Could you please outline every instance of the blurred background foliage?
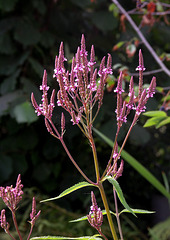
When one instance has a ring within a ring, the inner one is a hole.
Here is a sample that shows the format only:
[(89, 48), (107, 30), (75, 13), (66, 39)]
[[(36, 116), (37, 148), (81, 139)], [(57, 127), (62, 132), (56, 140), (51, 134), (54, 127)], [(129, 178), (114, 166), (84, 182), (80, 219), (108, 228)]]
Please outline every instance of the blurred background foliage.
[[(124, 17), (120, 15), (117, 7), (109, 0), (31, 0), (27, 1), (17, 0), (0, 0), (0, 127), (0, 185), (14, 184), (19, 173), (21, 173), (24, 186), (28, 188), (34, 187), (38, 188), (38, 194), (44, 194), (52, 197), (81, 180), (79, 175), (72, 165), (61, 146), (46, 130), (43, 118), (37, 118), (30, 102), (30, 93), (34, 92), (37, 99), (41, 100), (41, 94), (39, 90), (44, 69), (47, 70), (50, 89), (58, 87), (53, 77), (54, 62), (61, 40), (64, 44), (66, 57), (69, 61), (80, 43), (81, 33), (85, 34), (87, 48), (88, 52), (94, 43), (97, 63), (106, 53), (111, 53), (113, 61), (113, 76), (108, 79), (103, 106), (94, 126), (107, 136), (112, 139), (116, 130), (115, 111), (116, 97), (113, 91), (120, 69), (124, 75), (124, 85), (128, 87), (129, 76), (133, 73), (136, 84), (138, 79), (134, 72), (138, 64), (138, 52), (141, 47), (143, 53), (145, 66), (148, 71), (153, 71), (159, 67)], [(169, 125), (164, 125), (157, 129), (154, 126), (150, 128), (142, 128), (148, 117), (142, 116), (133, 130), (124, 149), (144, 165), (162, 182), (162, 171), (170, 183), (170, 164)], [(132, 15), (134, 21), (139, 25), (142, 32), (166, 66), (170, 66), (170, 57), (168, 53), (170, 49), (170, 36), (168, 15), (152, 15), (152, 21), (145, 23), (148, 12), (146, 4), (141, 14)], [(128, 202), (134, 208), (140, 208), (152, 210), (154, 198), (159, 193), (129, 166), (126, 163), (123, 176), (119, 181)], [(94, 175), (92, 157), (88, 142), (81, 134), (77, 127), (72, 125), (68, 116), (66, 114), (66, 129), (65, 140), (71, 152), (79, 164), (92, 179)], [(153, 74), (157, 77), (157, 92), (155, 97), (148, 102), (147, 110), (157, 110), (162, 109), (168, 112), (170, 99), (165, 98), (170, 86), (170, 78), (163, 72)], [(67, 212), (88, 213), (90, 202), (90, 191), (80, 191), (57, 203), (62, 208), (67, 209), (65, 213), (67, 219)], [(151, 216), (142, 216), (137, 220), (129, 217), (122, 219), (127, 239), (147, 239), (146, 236), (141, 236), (138, 230), (139, 225), (142, 232), (147, 233), (147, 228), (152, 226), (154, 221)], [(110, 148), (97, 135), (95, 139), (97, 146), (101, 167), (105, 168), (110, 152)], [(53, 209), (50, 216), (43, 215), (42, 222), (49, 218), (55, 225), (58, 219), (61, 225), (63, 211), (58, 210), (59, 216), (54, 216)], [(121, 5), (128, 11), (136, 7), (136, 1), (120, 0)], [(160, 12), (165, 10), (161, 3), (168, 3), (168, 1), (155, 1), (156, 11)], [(57, 107), (55, 113), (54, 120), (59, 126), (61, 109)], [(119, 144), (123, 140), (129, 121), (122, 131), (119, 140)], [(146, 75), (144, 81), (148, 85), (153, 75)], [(53, 226), (52, 225), (40, 223), (43, 230)], [(75, 235), (81, 231), (88, 226), (78, 226)], [(70, 231), (70, 225), (65, 225), (64, 233)], [(108, 197), (113, 195), (108, 188)], [(54, 229), (59, 227), (54, 225)], [(37, 233), (41, 232), (37, 228)]]

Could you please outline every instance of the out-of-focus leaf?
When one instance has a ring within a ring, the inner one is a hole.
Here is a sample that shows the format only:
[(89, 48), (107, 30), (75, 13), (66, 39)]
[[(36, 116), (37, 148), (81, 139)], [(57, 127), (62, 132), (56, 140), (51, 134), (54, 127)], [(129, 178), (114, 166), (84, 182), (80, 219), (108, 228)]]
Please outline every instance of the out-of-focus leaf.
[(85, 8), (91, 4), (90, 0), (80, 0), (82, 1), (78, 0), (71, 0), (71, 2), (80, 7), (84, 9)]
[(32, 67), (37, 74), (41, 77), (43, 76), (43, 72), (44, 70), (42, 66), (36, 59), (30, 58), (29, 57), (29, 61)]
[(163, 10), (162, 4), (160, 2), (156, 2), (156, 7), (157, 11), (162, 12)]
[(15, 117), (16, 121), (19, 123), (31, 123), (37, 120), (37, 117), (35, 113), (34, 109), (31, 104), (30, 102), (25, 102), (19, 105), (15, 106), (12, 112), (13, 117)]
[(118, 23), (118, 21), (116, 17), (115, 19), (113, 15), (112, 14), (112, 13), (104, 11), (99, 11), (101, 12), (95, 12), (91, 15), (91, 19), (94, 25), (99, 29), (104, 32), (110, 31), (116, 28)]
[(43, 47), (47, 48), (51, 47), (55, 45), (56, 37), (57, 36), (52, 33), (46, 30), (47, 31), (42, 32), (41, 35), (40, 43)]
[(4, 34), (10, 30), (14, 27), (16, 22), (18, 18), (16, 17), (10, 17), (6, 18), (0, 21), (0, 35)]
[(118, 42), (115, 46), (114, 44), (113, 51), (115, 51), (121, 47), (125, 44), (125, 41), (122, 41)]
[(15, 90), (16, 82), (17, 78), (19, 75), (21, 71), (21, 69), (17, 69), (19, 70), (15, 70), (17, 71), (9, 77), (4, 79), (5, 80), (1, 83), (3, 84), (0, 84), (0, 93), (3, 95), (8, 93), (9, 92), (13, 92), (11, 91)]
[(165, 117), (167, 118), (163, 120), (156, 125), (156, 128), (158, 128), (170, 123), (170, 117)]
[(15, 6), (18, 1), (19, 0), (1, 0), (0, 3), (0, 9), (3, 11), (8, 12), (13, 10)]
[(10, 157), (6, 155), (0, 154), (0, 180), (3, 181), (7, 180), (12, 172), (12, 161), (11, 157)]
[(6, 76), (8, 76), (12, 74), (16, 71), (18, 66), (22, 65), (26, 60), (28, 57), (29, 52), (28, 54), (28, 52), (24, 52), (24, 53), (21, 54), (23, 55), (17, 56), (8, 55), (3, 56), (5, 55), (0, 55), (0, 74)]
[(40, 0), (35, 0), (33, 1), (32, 2), (32, 3), (34, 7), (40, 14), (44, 15), (46, 11), (46, 4), (45, 6), (44, 1)]
[(55, 200), (63, 197), (75, 191), (84, 187), (91, 186), (95, 186), (87, 182), (79, 182), (81, 183), (76, 184), (73, 186), (69, 188), (62, 192), (59, 196), (52, 198), (41, 201), (41, 202), (45, 202)]
[(165, 117), (168, 115), (163, 111), (149, 111), (142, 114), (146, 116), (149, 117)]
[(7, 112), (8, 114), (8, 108), (9, 110), (10, 104), (11, 104), (18, 99), (22, 98), (23, 96), (23, 92), (21, 90), (17, 90), (17, 91), (7, 94), (1, 97), (0, 98), (0, 116), (5, 115)]
[(139, 145), (143, 145), (147, 143), (150, 139), (150, 133), (145, 129), (139, 125), (135, 125), (133, 128), (129, 137), (129, 142), (130, 140), (133, 144), (138, 146)]
[(114, 17), (117, 17), (119, 14), (119, 10), (117, 6), (113, 3), (111, 5), (110, 3), (109, 10), (109, 11), (113, 12)]
[(6, 33), (7, 34), (0, 35), (0, 53), (5, 54), (10, 54), (10, 55), (14, 53), (15, 51), (15, 46), (11, 39), (10, 35)]
[(150, 127), (158, 124), (165, 119), (167, 118), (165, 117), (153, 117), (149, 119), (148, 119), (144, 125), (144, 127)]
[(27, 46), (35, 44), (39, 42), (40, 38), (40, 33), (38, 29), (32, 24), (23, 20), (19, 20), (17, 23), (14, 35), (15, 40), (22, 44), (22, 45)]

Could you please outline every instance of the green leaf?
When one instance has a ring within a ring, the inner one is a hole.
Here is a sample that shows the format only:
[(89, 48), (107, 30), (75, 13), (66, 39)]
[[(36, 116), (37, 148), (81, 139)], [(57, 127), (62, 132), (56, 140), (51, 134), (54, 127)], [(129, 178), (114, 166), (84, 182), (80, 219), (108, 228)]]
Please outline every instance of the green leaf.
[(40, 201), (42, 202), (45, 202), (58, 199), (63, 197), (75, 191), (84, 187), (91, 186), (96, 186), (94, 185), (93, 185), (87, 182), (81, 182), (77, 184), (76, 184), (73, 186), (69, 188), (62, 192), (59, 196), (52, 198), (44, 200)]
[(29, 61), (31, 65), (34, 70), (38, 75), (41, 79), (42, 78), (44, 69), (40, 63), (35, 59), (33, 58), (29, 58)]
[(158, 129), (160, 127), (170, 123), (170, 117), (168, 117), (166, 118), (157, 124), (156, 129)]
[(165, 117), (153, 117), (149, 119), (148, 119), (144, 125), (143, 127), (150, 127), (156, 125), (157, 125), (165, 119), (167, 118)]
[(37, 117), (35, 113), (34, 109), (31, 104), (30, 102), (25, 102), (23, 103), (18, 105), (14, 107), (14, 108), (12, 112), (13, 117), (15, 117), (16, 121), (19, 123), (31, 123), (37, 120)]
[(113, 178), (111, 176), (107, 176), (106, 178), (113, 186), (116, 191), (117, 194), (120, 201), (125, 208), (135, 216), (136, 216), (132, 209), (130, 207), (127, 203), (123, 195), (123, 193), (118, 182)]
[(149, 117), (165, 117), (168, 115), (163, 111), (149, 111), (142, 114), (146, 116)]
[(13, 170), (12, 162), (12, 158), (6, 155), (2, 154), (0, 154), (0, 179), (1, 182), (8, 180)]
[[(124, 150), (122, 150), (122, 155), (121, 153), (122, 158), (126, 161), (138, 172), (149, 182), (159, 191), (166, 197), (169, 199), (170, 199), (170, 194), (160, 182), (156, 179), (152, 173), (151, 173), (140, 163), (132, 156)], [(102, 133), (96, 129), (94, 128), (93, 127), (94, 132), (104, 140), (109, 146), (113, 147), (113, 141), (111, 140)], [(120, 150), (120, 147), (117, 149)]]
[(91, 14), (91, 19), (94, 25), (100, 30), (104, 32), (113, 30), (114, 29), (117, 27), (118, 22), (116, 18), (114, 18), (113, 14), (110, 12), (104, 11), (100, 11), (98, 12), (93, 12), (92, 16)]
[(15, 6), (18, 1), (19, 0), (3, 0), (5, 1), (1, 0), (0, 3), (0, 9), (7, 12), (12, 11), (15, 7)]
[(15, 30), (14, 36), (15, 40), (24, 45), (25, 46), (29, 46), (35, 44), (40, 41), (40, 35), (41, 37), (39, 30), (35, 28), (35, 25), (29, 22), (23, 20), (19, 20), (16, 25), (16, 32)]
[[(73, 222), (78, 222), (82, 221), (87, 220), (87, 216), (83, 216), (83, 217), (73, 220), (72, 220), (68, 222), (75, 223)], [(102, 215), (106, 215), (106, 210), (102, 210)], [(110, 211), (111, 214), (116, 215), (114, 212)], [(93, 215), (92, 216), (93, 218)]]
[[(139, 209), (132, 209), (133, 212), (139, 214), (151, 214), (155, 213), (155, 211), (151, 211)], [(130, 211), (126, 209), (123, 209), (119, 214), (119, 215), (123, 213), (130, 213)]]
[(63, 239), (67, 240), (66, 239), (70, 240), (73, 239), (88, 240), (102, 240), (99, 236), (101, 235), (93, 235), (95, 236), (91, 236), (77, 237), (69, 237), (55, 236), (51, 236), (35, 237), (34, 237), (29, 240), (59, 240)]

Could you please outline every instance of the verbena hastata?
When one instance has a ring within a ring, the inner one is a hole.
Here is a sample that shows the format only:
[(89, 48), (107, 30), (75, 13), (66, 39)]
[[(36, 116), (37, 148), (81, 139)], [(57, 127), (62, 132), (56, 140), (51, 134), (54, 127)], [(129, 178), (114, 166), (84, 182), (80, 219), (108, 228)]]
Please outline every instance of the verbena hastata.
[[(22, 190), (23, 186), (21, 183), (21, 175), (19, 174), (16, 182), (16, 186), (14, 188), (12, 185), (5, 188), (4, 187), (0, 187), (0, 196), (7, 207), (8, 207), (12, 214), (12, 217), (15, 228), (18, 234), (19, 239), (21, 240), (25, 239), (25, 235), (23, 238), (18, 227), (16, 216), (16, 212), (19, 207), (19, 204), (22, 199), (22, 195), (25, 193)], [(28, 240), (30, 239), (33, 228), (35, 224), (35, 222), (38, 218), (40, 214), (41, 211), (40, 210), (37, 214), (36, 211), (36, 202), (34, 197), (33, 196), (32, 205), (32, 210), (30, 214), (30, 220), (29, 222), (31, 225), (29, 233), (27, 239)], [(9, 223), (6, 220), (5, 209), (4, 209), (2, 210), (1, 211), (0, 222), (1, 226), (8, 235), (9, 235), (11, 239), (16, 240), (16, 238), (12, 236), (9, 229), (10, 227)]]
[[(109, 224), (113, 239), (117, 240), (118, 239), (109, 209), (108, 203), (103, 186), (103, 182), (107, 180), (113, 184), (113, 188), (115, 203), (116, 214), (120, 238), (123, 239), (122, 231), (120, 226), (119, 215), (117, 206), (116, 193), (121, 190), (118, 184), (117, 179), (123, 174), (123, 160), (121, 160), (121, 153), (129, 136), (130, 132), (138, 119), (141, 113), (145, 111), (147, 100), (155, 94), (156, 83), (156, 79), (154, 76), (148, 89), (143, 89), (143, 72), (145, 69), (143, 62), (143, 58), (141, 50), (139, 52), (139, 66), (135, 69), (139, 71), (139, 88), (138, 95), (135, 97), (133, 77), (131, 77), (129, 87), (129, 101), (127, 102), (123, 99), (122, 94), (125, 91), (122, 89), (123, 75), (121, 71), (115, 91), (117, 95), (117, 107), (116, 109), (117, 127), (114, 144), (110, 158), (102, 175), (99, 170), (99, 165), (96, 148), (93, 136), (93, 123), (102, 105), (104, 93), (104, 88), (109, 74), (112, 75), (112, 62), (110, 54), (102, 59), (99, 69), (95, 68), (95, 57), (94, 46), (91, 47), (91, 52), (89, 58), (86, 50), (84, 34), (82, 35), (81, 44), (72, 60), (71, 69), (70, 73), (66, 68), (64, 64), (67, 60), (64, 55), (63, 44), (62, 42), (60, 46), (59, 54), (56, 58), (55, 62), (54, 77), (58, 83), (59, 87), (59, 90), (57, 94), (57, 102), (55, 99), (55, 90), (53, 90), (49, 102), (47, 94), (49, 89), (47, 85), (47, 74), (45, 70), (44, 73), (42, 84), (39, 89), (43, 91), (41, 104), (38, 105), (32, 92), (31, 100), (37, 114), (38, 115), (43, 115), (45, 119), (45, 124), (50, 134), (59, 139), (70, 159), (77, 169), (85, 179), (86, 183), (80, 183), (70, 189), (68, 192), (74, 191), (78, 188), (91, 185), (99, 189)], [(94, 165), (97, 180), (93, 181), (86, 175), (73, 158), (66, 145), (63, 138), (65, 130), (65, 118), (63, 112), (61, 116), (61, 130), (59, 131), (53, 123), (53, 110), (56, 104), (66, 110), (70, 114), (72, 125), (77, 125), (88, 139), (93, 153)], [(92, 194), (92, 206), (89, 214), (87, 218), (92, 227), (94, 227), (103, 238), (108, 239), (102, 232), (101, 228), (103, 219), (102, 211), (98, 207), (93, 191)], [(132, 109), (134, 112), (134, 117), (128, 131), (120, 150), (118, 152), (118, 145), (117, 141), (118, 135), (123, 124), (127, 122), (127, 118)], [(127, 204), (122, 196), (121, 202), (123, 203), (124, 207), (133, 213), (132, 209)], [(119, 198), (122, 194), (118, 194)]]

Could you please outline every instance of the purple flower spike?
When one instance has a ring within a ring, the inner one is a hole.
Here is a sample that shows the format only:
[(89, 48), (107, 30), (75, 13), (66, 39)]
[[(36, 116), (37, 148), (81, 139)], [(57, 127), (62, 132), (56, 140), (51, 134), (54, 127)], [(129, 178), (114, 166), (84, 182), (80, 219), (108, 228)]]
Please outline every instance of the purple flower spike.
[(145, 69), (144, 64), (143, 57), (141, 49), (139, 51), (139, 66), (135, 69), (139, 71), (139, 86), (138, 99), (140, 99), (143, 89), (143, 72)]
[(137, 117), (138, 116), (143, 112), (145, 112), (146, 108), (146, 106), (145, 106), (147, 102), (146, 93), (146, 89), (144, 89), (141, 95), (141, 98), (139, 100), (138, 107), (137, 105), (136, 112)]
[(147, 98), (153, 97), (154, 93), (155, 95), (156, 83), (156, 79), (157, 78), (153, 77), (149, 87), (147, 90)]
[(116, 92), (117, 94), (121, 94), (125, 91), (122, 89), (122, 82), (123, 80), (122, 73), (121, 71), (118, 79), (116, 90), (115, 88), (114, 92)]
[(146, 70), (146, 67), (145, 69), (144, 64), (142, 52), (140, 48), (139, 53), (139, 65), (136, 69), (136, 71), (142, 71), (142, 72)]
[(42, 115), (46, 117), (44, 118), (51, 119), (54, 107), (55, 107), (55, 90), (52, 91), (52, 94), (50, 100), (50, 104), (48, 104), (47, 91), (48, 93), (49, 87), (47, 85), (47, 75), (46, 70), (44, 70), (43, 81), (42, 79), (42, 84), (39, 89), (43, 91), (41, 102), (42, 100), (42, 103), (38, 105), (36, 101), (33, 93), (32, 92), (31, 99), (32, 103), (38, 116)]
[(8, 208), (14, 213), (16, 211), (18, 203), (22, 200), (23, 190), (22, 192), (23, 185), (21, 183), (21, 175), (19, 174), (16, 182), (16, 186), (14, 189), (12, 185), (10, 186), (5, 187), (7, 188), (1, 187), (0, 188), (0, 196)]
[(40, 216), (41, 210), (36, 214), (36, 202), (34, 197), (33, 196), (32, 205), (32, 212), (30, 213), (30, 217), (31, 221), (30, 222), (32, 226), (35, 225), (35, 222), (38, 218)]
[(95, 196), (93, 192), (93, 190), (91, 193), (92, 205), (90, 209), (89, 215), (87, 215), (88, 220), (91, 226), (95, 228), (96, 230), (101, 231), (101, 227), (103, 222), (103, 215), (101, 209), (99, 208), (98, 207)]
[(1, 209), (1, 213), (0, 220), (1, 228), (3, 228), (7, 234), (8, 231), (10, 226), (8, 222), (6, 220), (5, 209), (3, 209), (2, 211)]

